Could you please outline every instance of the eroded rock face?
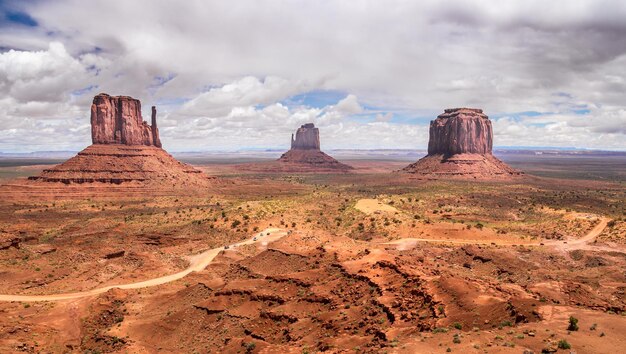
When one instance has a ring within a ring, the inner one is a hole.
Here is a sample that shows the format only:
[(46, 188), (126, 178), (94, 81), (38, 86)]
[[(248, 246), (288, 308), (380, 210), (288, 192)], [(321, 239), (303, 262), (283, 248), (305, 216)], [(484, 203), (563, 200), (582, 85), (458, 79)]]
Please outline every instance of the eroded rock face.
[(139, 100), (126, 96), (112, 96), (102, 93), (95, 96), (91, 108), (91, 116), (92, 140), (93, 144), (114, 144), (137, 145), (154, 146), (161, 147), (159, 135), (156, 125), (156, 108), (152, 106), (152, 126), (148, 125), (143, 119), (141, 113), (141, 104)]
[(428, 151), (428, 155), (442, 154), (447, 156), (464, 153), (481, 154), (492, 154), (493, 135), (491, 122), (481, 109), (461, 108), (455, 108), (453, 109), (446, 109), (444, 113), (438, 116), (435, 120), (431, 121)]
[(291, 140), (291, 150), (320, 150), (319, 129), (315, 127), (313, 123), (308, 123), (303, 125), (296, 131), (295, 136), (295, 140), (293, 133)]
[(479, 178), (506, 177), (521, 174), (492, 155), (493, 135), (491, 122), (481, 109), (463, 108), (447, 109), (430, 123), (430, 136), (428, 148), (428, 155), (401, 170), (404, 172), (424, 176), (428, 178), (448, 177)]

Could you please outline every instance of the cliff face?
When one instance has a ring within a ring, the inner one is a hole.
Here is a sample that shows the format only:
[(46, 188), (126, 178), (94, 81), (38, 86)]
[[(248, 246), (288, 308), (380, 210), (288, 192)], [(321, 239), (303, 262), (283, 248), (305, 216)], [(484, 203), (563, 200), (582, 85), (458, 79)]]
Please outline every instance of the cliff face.
[(91, 116), (92, 140), (93, 144), (113, 144), (140, 145), (161, 147), (159, 135), (156, 125), (156, 109), (152, 106), (152, 126), (148, 125), (143, 119), (141, 115), (141, 104), (139, 100), (126, 96), (112, 96), (102, 93), (95, 96), (91, 108)]
[(438, 116), (435, 120), (431, 121), (429, 142), (428, 149), (428, 154), (433, 155), (440, 154), (448, 156), (465, 153), (482, 154), (492, 154), (493, 135), (491, 122), (481, 109), (459, 108), (453, 109), (446, 109), (444, 113)]
[(295, 140), (293, 133), (291, 140), (291, 150), (320, 150), (319, 129), (314, 127), (314, 123), (308, 123), (303, 125), (297, 130), (295, 136)]

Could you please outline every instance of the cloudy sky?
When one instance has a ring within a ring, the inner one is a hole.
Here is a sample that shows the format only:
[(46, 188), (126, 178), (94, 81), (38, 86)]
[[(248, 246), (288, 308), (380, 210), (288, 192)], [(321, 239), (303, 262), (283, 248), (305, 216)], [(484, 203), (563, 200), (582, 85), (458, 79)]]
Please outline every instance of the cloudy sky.
[(291, 132), (303, 123), (314, 122), (321, 130), (322, 148), (426, 148), (429, 121), (448, 107), (466, 106), (483, 108), (494, 122), (495, 146), (551, 146), (626, 150), (626, 0), (423, 1), (247, 1), (71, 0), (37, 1), (0, 1), (0, 151), (80, 150), (90, 143), (89, 108), (93, 96), (100, 92), (137, 97), (143, 102), (144, 117), (149, 117), (149, 106), (157, 105), (163, 146), (170, 151), (232, 150), (255, 148), (287, 148)]

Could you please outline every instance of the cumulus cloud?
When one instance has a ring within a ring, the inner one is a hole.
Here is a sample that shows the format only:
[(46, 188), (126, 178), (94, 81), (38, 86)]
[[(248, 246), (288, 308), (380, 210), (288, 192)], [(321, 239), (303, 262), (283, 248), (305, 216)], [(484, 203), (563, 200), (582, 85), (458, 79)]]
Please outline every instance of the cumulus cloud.
[[(428, 121), (446, 107), (477, 106), (494, 118), (496, 145), (549, 145), (625, 149), (624, 118), (626, 83), (626, 3), (618, 0), (568, 0), (511, 2), (491, 0), (474, 1), (360, 1), (242, 1), (234, 5), (228, 2), (192, 0), (179, 3), (144, 0), (126, 1), (117, 0), (17, 2), (12, 9), (28, 15), (36, 26), (0, 22), (0, 92), (5, 99), (0, 103), (0, 150), (33, 150), (25, 134), (39, 134), (39, 141), (58, 140), (54, 133), (68, 134), (66, 148), (79, 148), (78, 143), (89, 139), (61, 129), (68, 119), (87, 123), (90, 98), (99, 91), (136, 96), (148, 107), (156, 103), (161, 113), (164, 143), (180, 150), (201, 148), (238, 147), (280, 146), (278, 137), (266, 138), (274, 134), (288, 134), (299, 123), (314, 119), (330, 137), (323, 141), (330, 147), (376, 135), (361, 147), (425, 147)], [(333, 102), (289, 104), (288, 97), (318, 91), (340, 92), (345, 95)], [(45, 124), (56, 130), (12, 130), (17, 121)]]
[(339, 101), (335, 107), (336, 110), (344, 114), (355, 114), (362, 113), (363, 109), (359, 103), (357, 98), (354, 94), (350, 94), (340, 101)]

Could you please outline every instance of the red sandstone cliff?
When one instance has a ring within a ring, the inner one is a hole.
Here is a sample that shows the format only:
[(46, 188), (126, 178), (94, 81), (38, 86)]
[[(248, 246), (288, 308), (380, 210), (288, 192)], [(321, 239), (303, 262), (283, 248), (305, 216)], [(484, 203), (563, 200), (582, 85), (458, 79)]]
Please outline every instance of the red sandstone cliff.
[(431, 121), (430, 128), (430, 135), (428, 149), (428, 154), (432, 155), (436, 154), (451, 155), (464, 153), (491, 154), (492, 150), (492, 126), (490, 121), (481, 109), (459, 108), (454, 109), (446, 109), (444, 113), (438, 116), (435, 120)]
[(143, 119), (141, 113), (141, 104), (139, 100), (126, 96), (112, 96), (102, 93), (94, 97), (91, 109), (92, 140), (93, 144), (114, 144), (137, 145), (154, 146), (161, 147), (161, 143), (156, 125), (156, 110), (154, 106), (152, 109), (152, 126), (148, 125)]

